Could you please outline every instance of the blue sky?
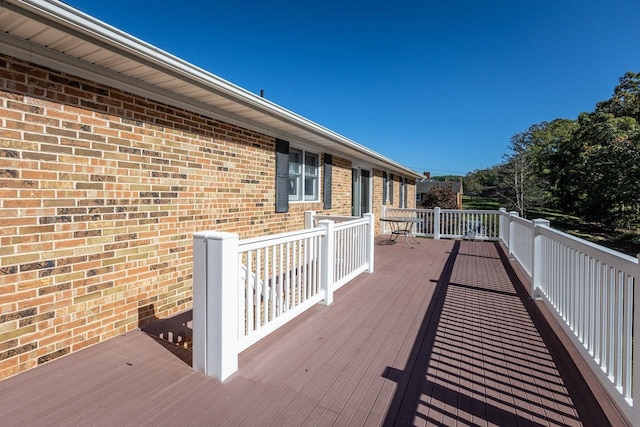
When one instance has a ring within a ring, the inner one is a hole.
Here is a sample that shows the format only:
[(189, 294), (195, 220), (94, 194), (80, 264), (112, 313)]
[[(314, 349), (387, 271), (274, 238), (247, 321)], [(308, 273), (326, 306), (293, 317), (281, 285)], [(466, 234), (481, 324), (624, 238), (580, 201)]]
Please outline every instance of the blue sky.
[(576, 118), (580, 112), (593, 110), (597, 102), (610, 97), (620, 77), (627, 71), (640, 72), (640, 0), (541, 0), (533, 1), (513, 0), (370, 1), (328, 0), (213, 1), (117, 0), (68, 0), (64, 2), (256, 94), (262, 89), (268, 99), (420, 172), (429, 171), (436, 175), (462, 174), (499, 163), (513, 134), (526, 130), (530, 125), (559, 118)]

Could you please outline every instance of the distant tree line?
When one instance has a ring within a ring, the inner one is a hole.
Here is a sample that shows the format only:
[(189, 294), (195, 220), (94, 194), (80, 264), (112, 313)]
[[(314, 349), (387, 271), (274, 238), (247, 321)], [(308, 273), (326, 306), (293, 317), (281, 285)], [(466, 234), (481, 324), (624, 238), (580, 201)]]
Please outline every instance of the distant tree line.
[(527, 130), (512, 137), (502, 163), (487, 169), (474, 171), (464, 178), (465, 194), (479, 194), (483, 191), (490, 191), (511, 209), (515, 209), (524, 217), (531, 208), (550, 207), (568, 214), (573, 214), (612, 229), (617, 228), (631, 229), (640, 226), (640, 73), (627, 72), (620, 80), (611, 98), (598, 103), (594, 111), (581, 113), (576, 120), (559, 119), (532, 125)]

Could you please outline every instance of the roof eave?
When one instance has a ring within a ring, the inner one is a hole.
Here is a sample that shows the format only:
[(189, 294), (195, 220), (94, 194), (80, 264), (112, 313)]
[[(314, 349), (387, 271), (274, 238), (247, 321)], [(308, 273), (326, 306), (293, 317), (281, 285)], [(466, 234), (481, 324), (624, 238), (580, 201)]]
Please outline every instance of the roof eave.
[[(381, 168), (401, 173), (413, 178), (420, 178), (420, 174), (376, 152), (337, 133), (219, 77), (209, 72), (105, 23), (63, 3), (47, 0), (0, 0), (0, 5), (21, 13), (33, 19), (46, 20), (48, 24), (72, 32), (86, 42), (108, 49), (162, 71), (175, 78), (204, 89), (263, 114), (265, 119), (275, 118), (285, 123), (294, 130), (306, 132), (313, 136), (320, 137), (342, 148), (347, 153), (353, 153), (359, 158)], [(227, 113), (216, 108), (210, 109), (203, 103), (195, 106), (207, 110), (233, 123), (247, 125), (252, 128), (269, 132), (268, 124)], [(148, 93), (152, 85), (144, 85), (120, 73), (109, 73), (104, 69), (111, 82), (125, 83), (130, 91), (133, 86), (143, 87)], [(190, 103), (184, 96), (163, 89), (155, 92), (165, 102), (171, 99), (178, 101), (182, 105)], [(66, 65), (71, 68), (79, 65), (77, 61), (69, 60)], [(47, 56), (45, 51), (40, 51), (41, 56)], [(273, 130), (273, 134), (278, 134), (278, 130)]]

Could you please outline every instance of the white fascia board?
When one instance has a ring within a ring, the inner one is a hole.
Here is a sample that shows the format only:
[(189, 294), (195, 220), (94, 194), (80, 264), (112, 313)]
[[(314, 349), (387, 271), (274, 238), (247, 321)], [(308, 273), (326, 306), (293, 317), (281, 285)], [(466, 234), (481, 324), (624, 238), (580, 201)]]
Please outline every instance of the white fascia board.
[[(380, 154), (335, 132), (248, 91), (196, 66), (78, 10), (58, 1), (46, 0), (0, 0), (0, 4), (18, 12), (40, 16), (55, 24), (54, 26), (71, 33), (88, 42), (109, 50), (115, 49), (123, 56), (140, 61), (191, 83), (283, 121), (362, 154), (368, 160), (372, 159), (384, 169), (385, 166), (415, 178), (421, 175)], [(170, 104), (176, 102), (166, 100), (174, 98), (166, 91), (161, 100)], [(232, 123), (241, 125), (245, 119), (238, 117)], [(184, 102), (178, 93), (175, 101)], [(217, 116), (226, 117), (222, 112), (216, 111)], [(210, 107), (204, 110), (211, 112), (215, 110)], [(155, 93), (163, 90), (156, 88)], [(258, 129), (265, 131), (259, 124)], [(126, 77), (121, 74), (115, 73), (116, 75)], [(272, 135), (273, 131), (266, 134)]]

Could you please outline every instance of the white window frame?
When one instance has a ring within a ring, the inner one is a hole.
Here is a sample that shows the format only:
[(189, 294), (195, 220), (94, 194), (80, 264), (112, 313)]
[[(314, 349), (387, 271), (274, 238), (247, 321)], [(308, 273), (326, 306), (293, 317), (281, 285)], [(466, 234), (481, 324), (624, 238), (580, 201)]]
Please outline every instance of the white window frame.
[[(294, 185), (296, 188), (296, 194), (289, 194), (289, 203), (301, 203), (320, 202), (320, 186), (321, 178), (320, 155), (316, 153), (310, 152), (301, 148), (291, 147), (290, 152), (289, 167), (288, 165), (290, 185), (292, 181), (291, 154), (295, 152), (300, 153), (300, 161), (298, 171), (292, 174), (299, 177)], [(306, 159), (311, 156), (315, 157), (316, 161), (315, 170), (315, 174), (307, 174), (306, 165)], [(305, 184), (308, 177), (314, 178), (315, 182), (313, 190), (314, 195), (305, 195)]]

